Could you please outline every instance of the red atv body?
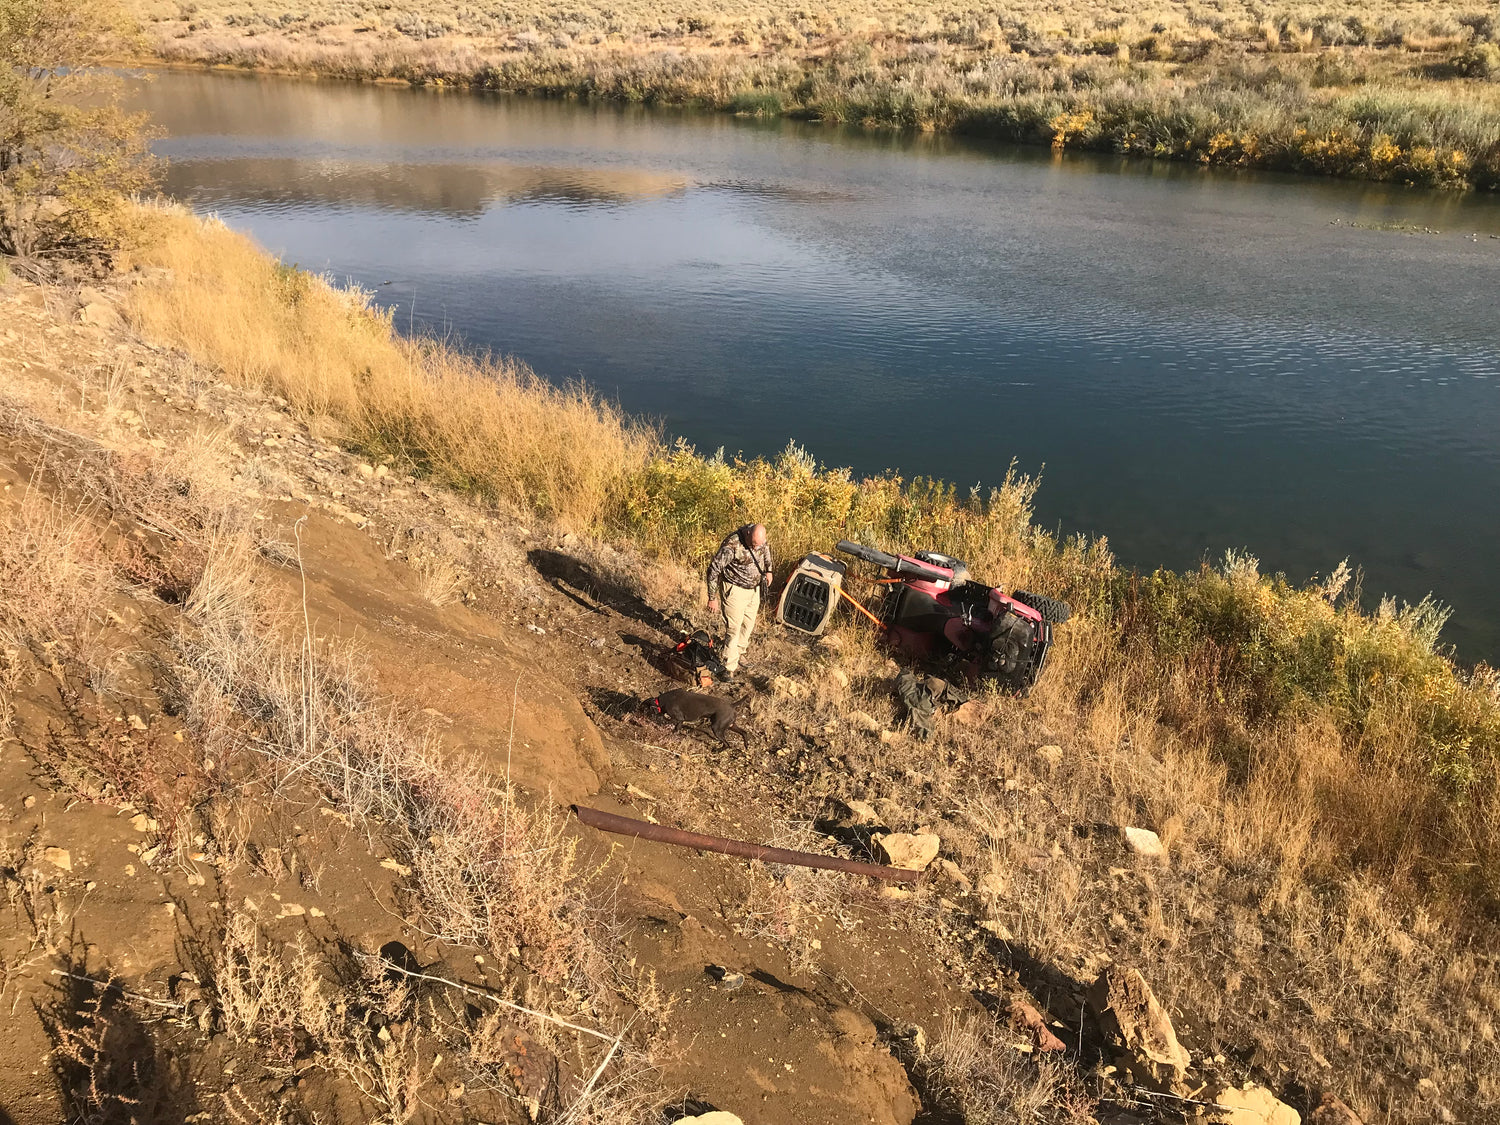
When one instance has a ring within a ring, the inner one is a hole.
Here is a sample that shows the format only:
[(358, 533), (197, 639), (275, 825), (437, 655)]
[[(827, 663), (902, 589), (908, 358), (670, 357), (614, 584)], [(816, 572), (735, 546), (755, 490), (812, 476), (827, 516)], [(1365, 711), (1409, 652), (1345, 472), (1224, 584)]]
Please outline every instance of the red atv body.
[(964, 563), (934, 552), (918, 552), (912, 556), (894, 555), (845, 540), (836, 545), (839, 551), (886, 568), (886, 591), (879, 612), (888, 644), (909, 657), (938, 664), (954, 679), (992, 679), (1017, 692), (1027, 692), (1041, 672), (1053, 639), (1053, 625), (1066, 621), (1071, 613), (1066, 603), (1020, 590), (1008, 596), (1000, 589), (971, 581)]

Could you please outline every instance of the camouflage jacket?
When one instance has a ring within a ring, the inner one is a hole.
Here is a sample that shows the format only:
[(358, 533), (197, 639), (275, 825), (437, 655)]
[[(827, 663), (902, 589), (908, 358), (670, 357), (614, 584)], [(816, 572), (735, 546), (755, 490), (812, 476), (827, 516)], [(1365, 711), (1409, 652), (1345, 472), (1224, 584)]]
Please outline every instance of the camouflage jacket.
[(748, 589), (757, 588), (772, 570), (772, 559), (768, 543), (757, 550), (745, 545), (751, 525), (746, 525), (727, 536), (709, 564), (707, 572), (707, 582), (710, 597), (718, 597), (719, 581)]

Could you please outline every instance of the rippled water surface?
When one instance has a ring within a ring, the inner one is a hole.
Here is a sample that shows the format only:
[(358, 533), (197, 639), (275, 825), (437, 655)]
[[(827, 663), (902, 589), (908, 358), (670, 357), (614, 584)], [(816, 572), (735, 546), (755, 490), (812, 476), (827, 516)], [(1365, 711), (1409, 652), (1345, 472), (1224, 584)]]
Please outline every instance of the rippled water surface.
[(169, 190), (296, 262), (372, 287), (405, 325), (452, 331), (473, 345), (519, 355), (552, 379), (581, 377), (704, 448), (769, 454), (794, 438), (829, 463), (996, 483), (1011, 461), (1044, 475), (1039, 517), (1053, 527), (1103, 533), (1127, 563), (1184, 567), (1241, 546), (1296, 580), (1327, 572), (1346, 556), (1365, 569), (1365, 590), (1415, 600), (1432, 590), (1456, 610), (1446, 635), (1468, 659), (1500, 655), (1500, 592), (1490, 570), (1500, 553), (1500, 202), (1370, 185), (1211, 173), (984, 145), (951, 138), (872, 136), (808, 126), (371, 87), (169, 72), (138, 94), (168, 131)]

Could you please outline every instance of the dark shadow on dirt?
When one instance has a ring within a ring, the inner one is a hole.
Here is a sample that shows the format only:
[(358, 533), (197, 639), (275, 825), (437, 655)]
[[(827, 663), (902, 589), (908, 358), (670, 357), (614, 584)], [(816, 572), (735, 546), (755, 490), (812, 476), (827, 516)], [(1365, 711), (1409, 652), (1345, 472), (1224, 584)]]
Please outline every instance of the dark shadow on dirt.
[(662, 1121), (668, 1124), (716, 1111), (719, 1107), (707, 1101), (689, 1095), (683, 1098), (680, 1102), (664, 1107), (662, 1111)]
[(929, 1060), (910, 1033), (911, 1029), (895, 1027), (882, 1018), (873, 1018), (880, 1040), (886, 1043), (892, 1055), (903, 1067), (919, 1101), (919, 1110), (911, 1125), (965, 1125), (966, 1119), (961, 1109), (954, 1105), (951, 1098), (934, 1080)]
[(70, 959), (65, 970), (74, 976), (60, 977), (52, 1003), (37, 1006), (37, 1014), (55, 1047), (52, 1066), (69, 1120), (111, 1125), (131, 1125), (143, 1121), (158, 1125), (179, 1125), (199, 1110), (186, 1058), (176, 1057), (158, 1041), (152, 1024), (140, 1016), (118, 982), (85, 980), (85, 966)]
[[(1053, 965), (1036, 958), (1022, 944), (989, 937), (986, 944), (996, 963), (1013, 974), (1016, 982), (1035, 998), (1044, 1017), (1056, 1017), (1064, 1026), (1049, 1028), (1085, 1068), (1102, 1056), (1106, 1045), (1089, 1015), (1080, 1011), (1073, 997), (1084, 993), (1091, 982), (1083, 982)], [(982, 990), (973, 993), (975, 999), (1002, 1020), (1009, 1017), (1008, 1000)]]
[(640, 711), (642, 701), (638, 696), (612, 689), (591, 686), (586, 692), (589, 702), (598, 712), (615, 720), (625, 720)]
[(811, 996), (806, 990), (792, 984), (783, 981), (768, 971), (758, 969), (747, 974), (750, 978), (768, 986), (782, 993), (806, 995)]
[(890, 833), (892, 829), (882, 825), (851, 825), (833, 820), (814, 820), (814, 827), (816, 831), (835, 840), (841, 845), (850, 849), (854, 858), (878, 863), (872, 838), (876, 834)]
[(602, 575), (587, 562), (559, 551), (537, 548), (527, 552), (528, 563), (556, 590), (590, 612), (602, 615), (611, 610), (660, 632), (671, 633), (673, 622), (619, 582)]

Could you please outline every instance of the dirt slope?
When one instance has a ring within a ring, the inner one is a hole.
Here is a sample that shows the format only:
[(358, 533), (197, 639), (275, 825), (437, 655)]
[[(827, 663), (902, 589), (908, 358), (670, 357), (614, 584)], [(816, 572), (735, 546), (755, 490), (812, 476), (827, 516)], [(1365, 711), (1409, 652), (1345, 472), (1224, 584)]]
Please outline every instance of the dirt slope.
[[(670, 685), (655, 660), (700, 605), (696, 578), (518, 514), (488, 510), (339, 446), (339, 433), (132, 336), (117, 311), (129, 285), (170, 283), (136, 274), (93, 290), (9, 283), (0, 293), (0, 683), (0, 858), (9, 905), (0, 920), (0, 1015), (13, 1050), (0, 1054), (0, 1108), (15, 1122), (236, 1120), (637, 1122), (720, 1107), (753, 1124), (1177, 1120), (1206, 1113), (1226, 1087), (1269, 1089), (1311, 1119), (1323, 1096), (1346, 1096), (1369, 1123), (1493, 1119), (1500, 956), (1479, 945), (1460, 947), (1424, 912), (1407, 916), (1381, 887), (1287, 888), (1262, 856), (1228, 859), (1150, 801), (1168, 782), (1137, 728), (1078, 715), (1065, 696), (980, 700), (973, 715), (945, 715), (930, 746), (902, 732), (888, 665), (857, 629), (816, 644), (764, 628), (750, 656), (749, 746), (724, 748), (650, 723), (637, 704)], [(874, 831), (937, 832), (942, 857), (912, 892), (797, 868), (783, 871), (581, 829), (567, 811), (575, 803), (733, 837), (865, 856)], [(1187, 1067), (1175, 1077), (1122, 1041), (1084, 995), (1100, 972), (1139, 966), (1177, 1026)], [(1165, 856), (1133, 855), (1118, 830), (1135, 822), (1161, 827)]]
[[(0, 441), (5, 510), (14, 517), (24, 497), (87, 521), (108, 556), (127, 544), (170, 539), (85, 495), (58, 462), (71, 456), (57, 435), (142, 463), (213, 433), (239, 503), (264, 530), (253, 581), (286, 605), (293, 636), (304, 608), (313, 636), (353, 642), (373, 675), (378, 695), (422, 716), (445, 754), (467, 755), (557, 806), (583, 801), (625, 812), (624, 784), (646, 791), (683, 755), (717, 775), (701, 742), (616, 722), (606, 739), (580, 706), (592, 687), (622, 701), (666, 686), (638, 649), (666, 643), (665, 622), (637, 600), (622, 613), (565, 581), (592, 572), (559, 536), (542, 538), (385, 474), (361, 475), (361, 464), (263, 400), (214, 384), (127, 337), (109, 314), (111, 295), (13, 286), (5, 293), (0, 375), (12, 412)], [(293, 1077), (180, 1009), (185, 976), (196, 974), (203, 940), (229, 911), (248, 910), (273, 942), (332, 942), (370, 952), (399, 939), (425, 964), (447, 964), (455, 978), (484, 981), (473, 951), (428, 938), (397, 913), (402, 873), (377, 827), (351, 822), (326, 795), (306, 793), (255, 814), (238, 861), (198, 842), (166, 864), (146, 855), (162, 848), (161, 813), (118, 779), (171, 768), (184, 792), (211, 751), (185, 726), (160, 667), (173, 663), (182, 607), (117, 575), (99, 585), (89, 617), (110, 623), (91, 643), (117, 666), (109, 677), (45, 660), (46, 645), (10, 649), (12, 723), (0, 767), (11, 911), (5, 920), (7, 1039), (17, 1047), (0, 1062), (0, 1104), (15, 1121), (56, 1121), (89, 1101), (66, 1054), (101, 1055), (78, 1040), (99, 987), (54, 972), (119, 981), (149, 1029), (120, 1051), (179, 1073), (160, 1121), (263, 1098), (335, 1112), (348, 1094)], [(665, 1090), (738, 1112), (747, 1122), (906, 1124), (919, 1101), (887, 1040), (974, 1002), (936, 967), (916, 939), (895, 943), (904, 920), (871, 892), (858, 928), (822, 928), (831, 956), (823, 975), (798, 977), (779, 944), (736, 929), (734, 908), (758, 893), (742, 862), (585, 833), (595, 885), (611, 885), (620, 956), (653, 973), (669, 1008), (653, 1080)], [(495, 586), (475, 577), (433, 599), (433, 577), (407, 559), (436, 540), (483, 544)], [(720, 828), (755, 839), (775, 831), (768, 818), (744, 807)], [(95, 769), (103, 747), (124, 762), (112, 782)], [(731, 992), (704, 971), (711, 965), (746, 978)]]

